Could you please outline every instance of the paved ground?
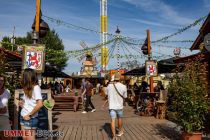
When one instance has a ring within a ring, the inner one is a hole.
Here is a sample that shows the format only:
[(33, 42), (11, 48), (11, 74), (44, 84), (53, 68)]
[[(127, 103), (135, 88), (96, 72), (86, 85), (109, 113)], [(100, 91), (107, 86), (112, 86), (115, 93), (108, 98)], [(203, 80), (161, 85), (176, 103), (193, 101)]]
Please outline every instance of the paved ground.
[[(67, 140), (109, 140), (111, 136), (110, 119), (108, 113), (108, 108), (102, 109), (101, 110), (101, 106), (104, 102), (102, 97), (98, 95), (94, 95), (93, 100), (92, 98), (94, 104), (96, 108), (96, 112), (93, 113), (89, 112), (86, 114), (82, 114), (81, 111), (73, 112), (72, 110), (66, 111), (53, 111), (53, 129), (58, 131), (63, 132), (64, 136), (56, 139)], [(179, 138), (179, 133), (174, 129), (174, 125), (171, 121), (157, 119), (153, 117), (146, 117), (140, 116), (135, 114), (133, 108), (129, 106), (126, 106), (124, 112), (124, 127), (125, 134), (117, 139), (120, 140), (175, 140)]]

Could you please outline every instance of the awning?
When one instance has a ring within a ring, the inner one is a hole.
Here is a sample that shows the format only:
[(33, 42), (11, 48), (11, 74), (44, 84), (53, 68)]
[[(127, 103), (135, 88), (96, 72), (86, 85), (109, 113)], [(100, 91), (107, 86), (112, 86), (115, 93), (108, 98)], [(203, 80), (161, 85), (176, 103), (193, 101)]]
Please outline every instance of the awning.
[(43, 74), (42, 72), (42, 76), (48, 77), (52, 77), (65, 78), (71, 78), (71, 76), (61, 71), (56, 68), (52, 67), (54, 66), (45, 65), (45, 70)]
[[(158, 64), (158, 74), (165, 73), (172, 73), (175, 68), (176, 68), (178, 64), (176, 64), (175, 65), (174, 60), (178, 58), (176, 57), (172, 57), (172, 58), (161, 60), (157, 62)], [(139, 68), (136, 68), (125, 73), (122, 75), (133, 76), (142, 76), (146, 74), (145, 71), (145, 66), (143, 66)]]

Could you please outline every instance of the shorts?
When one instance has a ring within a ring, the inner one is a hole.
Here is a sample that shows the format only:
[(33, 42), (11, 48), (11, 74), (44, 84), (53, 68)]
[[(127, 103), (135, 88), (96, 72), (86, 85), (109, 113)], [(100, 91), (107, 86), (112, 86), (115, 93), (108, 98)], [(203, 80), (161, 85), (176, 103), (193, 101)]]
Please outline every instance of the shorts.
[(20, 125), (24, 126), (24, 129), (36, 129), (38, 125), (38, 120), (35, 116), (35, 118), (32, 118), (29, 120), (28, 121), (24, 120), (22, 116), (20, 116)]
[(111, 118), (114, 119), (117, 117), (118, 118), (122, 118), (123, 116), (123, 109), (110, 109), (109, 112)]

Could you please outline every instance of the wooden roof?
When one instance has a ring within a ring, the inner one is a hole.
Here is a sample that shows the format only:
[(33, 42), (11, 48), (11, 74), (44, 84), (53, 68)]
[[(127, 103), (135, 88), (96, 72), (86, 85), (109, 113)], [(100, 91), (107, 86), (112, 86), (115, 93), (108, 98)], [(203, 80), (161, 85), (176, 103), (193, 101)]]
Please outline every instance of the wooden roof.
[(192, 45), (190, 49), (191, 51), (194, 50), (198, 50), (199, 49), (199, 45), (203, 42), (204, 36), (208, 33), (210, 33), (210, 12), (207, 17), (199, 31), (199, 34), (196, 39)]
[(208, 51), (201, 53), (200, 51), (199, 53), (184, 57), (174, 60), (175, 63), (181, 63), (182, 62), (183, 63), (189, 61), (187, 60), (191, 60), (200, 55), (203, 55), (204, 57), (203, 56), (204, 60), (210, 60), (210, 51)]

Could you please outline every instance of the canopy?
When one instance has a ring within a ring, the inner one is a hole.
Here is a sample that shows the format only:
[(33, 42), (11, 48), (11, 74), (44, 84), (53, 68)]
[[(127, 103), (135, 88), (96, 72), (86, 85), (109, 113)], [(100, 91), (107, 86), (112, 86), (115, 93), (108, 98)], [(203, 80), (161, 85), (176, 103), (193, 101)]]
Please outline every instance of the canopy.
[[(173, 71), (177, 66), (179, 64), (175, 64), (174, 61), (174, 60), (178, 58), (176, 57), (172, 57), (172, 58), (161, 60), (157, 62), (158, 66), (158, 72), (159, 74), (164, 73), (169, 73), (173, 72)], [(145, 66), (143, 66), (139, 68), (136, 68), (125, 73), (123, 75), (139, 76), (141, 76), (146, 74), (145, 71)]]

